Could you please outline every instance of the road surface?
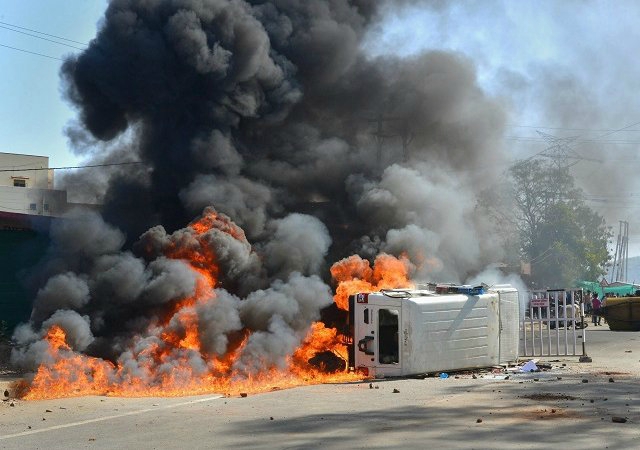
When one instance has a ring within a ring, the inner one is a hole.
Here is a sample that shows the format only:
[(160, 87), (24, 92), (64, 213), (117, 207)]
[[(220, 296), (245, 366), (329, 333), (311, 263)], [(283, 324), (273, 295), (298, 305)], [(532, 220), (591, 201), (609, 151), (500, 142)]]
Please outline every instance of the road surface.
[[(593, 363), (579, 363), (577, 357), (551, 358), (539, 361), (553, 368), (537, 373), (505, 373), (484, 371), (450, 374), (449, 378), (399, 379), (357, 383), (311, 386), (242, 397), (205, 396), (181, 398), (151, 398), (133, 399), (94, 397), (38, 401), (9, 400), (0, 404), (0, 449), (132, 448), (143, 449), (253, 448), (258, 449), (289, 448), (353, 448), (546, 449), (559, 446), (578, 449), (637, 448), (640, 434), (640, 333), (611, 332), (605, 327), (588, 327), (588, 351)], [(623, 419), (626, 423), (613, 423), (614, 417)]]

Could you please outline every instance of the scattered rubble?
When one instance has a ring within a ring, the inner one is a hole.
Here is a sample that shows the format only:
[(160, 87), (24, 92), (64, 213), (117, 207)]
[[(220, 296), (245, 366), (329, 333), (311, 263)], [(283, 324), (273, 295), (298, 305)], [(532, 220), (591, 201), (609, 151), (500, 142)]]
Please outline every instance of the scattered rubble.
[(538, 366), (536, 364), (532, 359), (525, 364), (521, 367), (519, 369), (520, 372), (534, 372), (538, 370)]

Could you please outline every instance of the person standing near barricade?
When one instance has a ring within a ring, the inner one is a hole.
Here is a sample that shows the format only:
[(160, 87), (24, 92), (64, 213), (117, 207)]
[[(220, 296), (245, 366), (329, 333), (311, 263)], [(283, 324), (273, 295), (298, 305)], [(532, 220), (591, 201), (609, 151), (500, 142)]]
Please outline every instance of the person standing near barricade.
[(593, 293), (592, 304), (592, 321), (594, 325), (595, 326), (601, 325), (600, 324), (601, 318), (599, 314), (600, 306), (601, 308), (601, 303), (598, 297), (596, 292)]
[(591, 291), (587, 290), (585, 298), (584, 306), (585, 310), (585, 314), (591, 314), (592, 308), (592, 296)]

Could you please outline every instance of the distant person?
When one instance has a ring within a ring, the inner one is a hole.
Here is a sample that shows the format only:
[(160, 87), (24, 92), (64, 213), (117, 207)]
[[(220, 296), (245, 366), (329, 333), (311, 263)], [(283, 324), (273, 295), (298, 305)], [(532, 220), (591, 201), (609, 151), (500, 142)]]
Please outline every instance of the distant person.
[(592, 321), (595, 327), (601, 325), (601, 318), (600, 314), (601, 302), (597, 295), (598, 294), (594, 292), (592, 300)]

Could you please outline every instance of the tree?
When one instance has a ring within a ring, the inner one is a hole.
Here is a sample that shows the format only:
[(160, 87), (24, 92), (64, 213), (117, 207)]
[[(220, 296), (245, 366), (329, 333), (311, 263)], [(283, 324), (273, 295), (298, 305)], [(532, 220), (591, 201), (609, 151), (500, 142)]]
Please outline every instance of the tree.
[(511, 193), (513, 201), (513, 220), (519, 236), (519, 251), (523, 259), (530, 262), (532, 267), (531, 282), (535, 287), (561, 287), (570, 286), (580, 279), (594, 280), (606, 273), (606, 267), (610, 258), (607, 248), (611, 233), (602, 217), (584, 203), (581, 189), (576, 188), (574, 181), (567, 168), (558, 167), (544, 160), (532, 159), (518, 162), (510, 169)]

